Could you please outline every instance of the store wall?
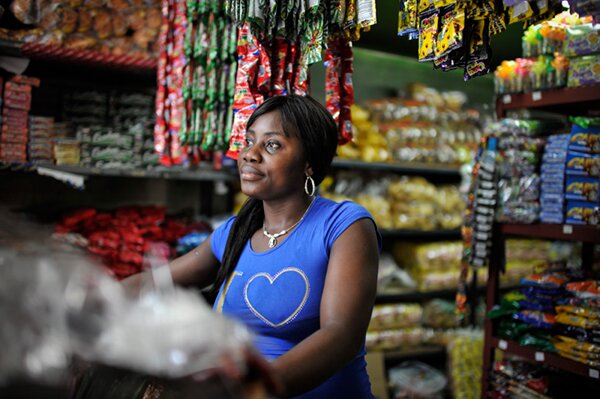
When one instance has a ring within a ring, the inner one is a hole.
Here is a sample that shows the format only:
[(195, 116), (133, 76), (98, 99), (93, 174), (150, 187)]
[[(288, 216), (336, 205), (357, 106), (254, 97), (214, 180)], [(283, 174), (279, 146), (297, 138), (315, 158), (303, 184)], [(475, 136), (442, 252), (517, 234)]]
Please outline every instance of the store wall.
[[(356, 102), (360, 104), (364, 100), (394, 96), (410, 83), (416, 82), (423, 83), (441, 91), (454, 90), (463, 91), (468, 95), (470, 105), (485, 106), (491, 106), (493, 97), (493, 82), (492, 75), (477, 78), (464, 82), (462, 69), (446, 72), (432, 70), (432, 62), (419, 63), (415, 57), (409, 57), (391, 54), (355, 47), (354, 52), (354, 74), (353, 78)], [(324, 103), (325, 93), (325, 69), (322, 62), (311, 66), (311, 92), (314, 97)]]

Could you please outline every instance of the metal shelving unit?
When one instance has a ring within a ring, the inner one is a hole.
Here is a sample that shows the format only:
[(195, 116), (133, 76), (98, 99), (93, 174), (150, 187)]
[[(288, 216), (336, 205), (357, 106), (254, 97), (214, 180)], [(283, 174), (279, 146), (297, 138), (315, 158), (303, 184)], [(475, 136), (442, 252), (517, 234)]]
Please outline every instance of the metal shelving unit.
[[(491, 249), (486, 298), (487, 312), (499, 301), (499, 276), (504, 267), (505, 257), (505, 241), (507, 237), (522, 237), (578, 242), (583, 242), (582, 256), (583, 268), (591, 267), (593, 256), (593, 246), (600, 243), (600, 226), (572, 225), (544, 224), (496, 224), (494, 228), (493, 240)], [(600, 380), (600, 370), (585, 365), (557, 355), (522, 346), (517, 343), (499, 338), (495, 334), (495, 326), (492, 320), (486, 318), (485, 325), (484, 352), (482, 379), (482, 398), (486, 398), (489, 387), (489, 375), (494, 361), (496, 348), (534, 361), (543, 362), (565, 372), (573, 373)]]
[(368, 162), (344, 159), (333, 159), (332, 167), (340, 169), (369, 170), (407, 174), (412, 175), (435, 176), (454, 178), (460, 178), (460, 168), (455, 165), (433, 164), (406, 162)]

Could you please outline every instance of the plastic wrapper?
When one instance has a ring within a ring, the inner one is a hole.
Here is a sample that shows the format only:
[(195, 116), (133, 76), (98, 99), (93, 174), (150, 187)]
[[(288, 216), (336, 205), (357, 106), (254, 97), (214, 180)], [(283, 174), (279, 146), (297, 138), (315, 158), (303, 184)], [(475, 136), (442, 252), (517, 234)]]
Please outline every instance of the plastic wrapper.
[(422, 324), (427, 327), (434, 328), (446, 329), (458, 327), (458, 321), (455, 312), (455, 306), (454, 302), (440, 299), (434, 299), (423, 306)]
[(435, 335), (434, 331), (431, 329), (426, 329), (419, 327), (413, 327), (415, 328), (394, 329), (379, 331), (368, 331), (366, 337), (366, 347), (370, 350), (393, 350), (406, 347), (408, 348), (424, 344), (430, 344)]
[(513, 318), (524, 322), (538, 328), (547, 329), (552, 329), (556, 322), (556, 315), (549, 313), (545, 313), (538, 311), (523, 310), (519, 312), (514, 314)]
[(376, 305), (373, 310), (369, 327), (369, 331), (378, 331), (392, 329), (405, 328), (419, 326), (422, 318), (423, 310), (420, 304), (397, 304), (393, 305)]
[(457, 398), (474, 399), (480, 397), (481, 387), (481, 374), (483, 367), (483, 334), (481, 330), (458, 330), (455, 336), (451, 337), (447, 346), (448, 360), (448, 369), (449, 381), (453, 396)]
[(3, 278), (0, 282), (0, 313), (4, 321), (0, 333), (7, 345), (0, 360), (0, 382), (22, 377), (49, 383), (61, 383), (74, 355), (90, 362), (138, 371), (145, 374), (173, 378), (188, 376), (205, 370), (224, 367), (228, 361), (239, 364), (239, 369), (244, 371), (244, 353), (251, 345), (251, 336), (245, 328), (214, 313), (198, 293), (174, 288), (169, 271), (159, 253), (151, 252), (147, 259), (152, 271), (147, 280), (154, 288), (145, 287), (138, 297), (128, 295), (123, 286), (111, 278), (86, 255), (61, 241), (49, 240), (49, 230), (3, 215), (0, 233), (0, 264), (3, 269)]
[(389, 373), (390, 384), (395, 388), (397, 396), (402, 397), (406, 396), (433, 397), (437, 394), (440, 394), (447, 384), (447, 379), (442, 372), (424, 363), (417, 361), (407, 361), (391, 369)]

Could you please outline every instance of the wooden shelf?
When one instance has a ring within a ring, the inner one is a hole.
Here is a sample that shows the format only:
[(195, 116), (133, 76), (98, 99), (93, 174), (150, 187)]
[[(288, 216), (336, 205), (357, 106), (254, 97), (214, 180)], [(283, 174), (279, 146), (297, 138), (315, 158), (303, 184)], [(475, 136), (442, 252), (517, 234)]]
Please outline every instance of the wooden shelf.
[[(498, 117), (501, 118), (505, 116), (506, 111), (526, 108), (531, 109), (546, 109), (563, 113), (575, 111), (573, 107), (581, 103), (596, 103), (597, 106), (596, 110), (600, 110), (600, 85), (591, 85), (572, 88), (566, 88), (540, 91), (536, 91), (529, 93), (499, 95), (496, 99), (496, 109)], [(589, 111), (584, 107), (578, 107), (579, 113)]]
[(500, 224), (499, 227), (501, 233), (508, 236), (518, 236), (532, 238), (536, 238), (557, 240), (586, 242), (600, 244), (600, 226), (576, 225), (548, 224)]
[(435, 230), (429, 231), (406, 229), (399, 229), (397, 230), (381, 230), (380, 232), (383, 238), (391, 238), (411, 240), (416, 239), (423, 240), (461, 240), (462, 237), (460, 229), (448, 230)]
[(522, 357), (533, 362), (540, 362), (558, 369), (591, 378), (600, 379), (600, 370), (572, 360), (562, 357), (557, 354), (538, 350), (534, 348), (522, 346), (512, 341), (501, 339), (493, 336), (490, 343), (492, 347), (496, 348), (508, 353)]
[(65, 165), (39, 165), (35, 166), (27, 164), (12, 164), (0, 163), (0, 171), (28, 173), (34, 172), (40, 175), (54, 178), (79, 189), (85, 189), (85, 180), (90, 177), (112, 177), (173, 180), (202, 181), (221, 181), (228, 182), (238, 180), (237, 174), (232, 170), (228, 168), (221, 170), (214, 170), (211, 163), (202, 164), (195, 168), (187, 168), (174, 166), (168, 167), (159, 167), (151, 169), (106, 169), (94, 167), (75, 166)]
[[(376, 304), (398, 303), (409, 302), (421, 302), (426, 300), (435, 298), (454, 299), (457, 292), (457, 288), (445, 289), (426, 291), (387, 292), (383, 293), (378, 293), (376, 297)], [(498, 288), (503, 292), (506, 292), (520, 287), (520, 285), (515, 283), (516, 284), (505, 284)], [(486, 290), (486, 285), (478, 285), (477, 290), (477, 294), (484, 294)]]
[(384, 350), (383, 352), (385, 360), (391, 360), (389, 361), (400, 360), (410, 358), (432, 356), (440, 356), (446, 354), (446, 347), (439, 345), (433, 345), (427, 346), (421, 345), (423, 346), (419, 346), (394, 350)]
[(451, 289), (446, 289), (427, 291), (412, 291), (393, 293), (385, 293), (377, 294), (376, 299), (376, 304), (411, 302), (420, 302), (424, 300), (435, 298), (442, 298), (451, 299), (455, 297), (457, 292), (456, 288)]
[(61, 46), (32, 43), (23, 43), (0, 40), (0, 54), (30, 58), (72, 64), (111, 69), (125, 70), (133, 72), (148, 73), (155, 73), (157, 66), (157, 59), (148, 57), (139, 57), (131, 56), (126, 54), (120, 55), (107, 54), (92, 50), (66, 48)]
[(455, 165), (433, 164), (402, 162), (367, 162), (343, 159), (334, 159), (332, 165), (335, 168), (346, 169), (369, 170), (385, 171), (390, 172), (401, 173), (409, 175), (440, 176), (460, 178), (460, 168)]
[(87, 176), (129, 177), (136, 178), (152, 178), (172, 180), (212, 181), (223, 180), (227, 181), (236, 179), (236, 175), (226, 170), (222, 170), (218, 171), (213, 169), (208, 165), (202, 165), (196, 169), (173, 167), (166, 167), (151, 169), (106, 169), (94, 167), (74, 166), (62, 166), (51, 165), (47, 166), (39, 166), (37, 169), (41, 167), (57, 171), (82, 175)]

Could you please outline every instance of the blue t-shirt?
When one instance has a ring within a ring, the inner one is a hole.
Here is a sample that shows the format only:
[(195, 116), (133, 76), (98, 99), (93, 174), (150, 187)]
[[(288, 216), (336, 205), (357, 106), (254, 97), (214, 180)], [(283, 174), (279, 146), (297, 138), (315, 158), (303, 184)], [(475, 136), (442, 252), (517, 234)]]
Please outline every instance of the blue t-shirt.
[[(241, 255), (224, 299), (222, 286), (214, 306), (222, 302), (222, 312), (241, 321), (256, 334), (255, 344), (266, 358), (275, 359), (318, 330), (320, 326), (320, 307), (330, 251), (337, 238), (353, 223), (364, 218), (373, 219), (365, 208), (349, 201), (339, 203), (317, 196), (304, 218), (285, 240), (272, 249), (262, 252), (255, 252), (248, 241)], [(341, 397), (351, 399), (373, 398), (366, 369), (364, 344), (354, 360), (319, 387), (299, 397), (303, 399)], [(221, 262), (229, 233), (235, 217), (232, 217), (212, 233), (211, 246), (216, 258)], [(378, 233), (379, 245), (381, 240)]]

